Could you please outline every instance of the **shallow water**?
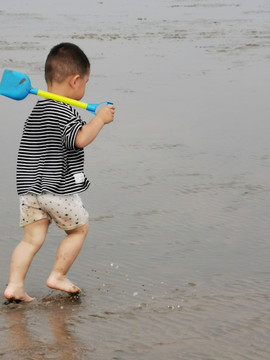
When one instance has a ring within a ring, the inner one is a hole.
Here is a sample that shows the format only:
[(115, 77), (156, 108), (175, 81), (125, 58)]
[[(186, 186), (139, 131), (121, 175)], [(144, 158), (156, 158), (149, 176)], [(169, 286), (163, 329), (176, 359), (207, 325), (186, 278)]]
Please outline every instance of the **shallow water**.
[[(210, 0), (104, 1), (81, 1), (78, 7), (64, 1), (40, 3), (31, 1), (13, 1), (0, 7), (1, 50), (0, 67), (22, 71), (30, 76), (33, 86), (44, 90), (43, 63), (50, 48), (60, 41), (74, 41), (85, 50), (92, 64), (91, 77), (84, 100), (88, 102), (111, 100), (115, 102), (117, 111), (114, 123), (106, 126), (93, 144), (86, 149), (86, 172), (93, 183), (83, 198), (91, 216), (91, 230), (82, 252), (69, 273), (70, 279), (83, 288), (83, 296), (75, 299), (47, 289), (45, 282), (53, 262), (53, 257), (62, 234), (55, 226), (51, 227), (46, 243), (35, 258), (26, 281), (26, 292), (38, 298), (34, 304), (5, 304), (1, 296), (0, 335), (0, 359), (103, 359), (269, 359), (270, 312), (269, 299), (269, 171), (269, 87), (270, 31), (269, 20), (270, 4), (264, 0), (214, 1)], [(1, 97), (1, 188), (0, 284), (3, 293), (7, 281), (10, 256), (21, 235), (18, 225), (19, 210), (15, 187), (16, 154), (24, 120), (37, 99), (30, 96), (20, 103)], [(87, 119), (88, 113), (81, 111), (83, 118)]]

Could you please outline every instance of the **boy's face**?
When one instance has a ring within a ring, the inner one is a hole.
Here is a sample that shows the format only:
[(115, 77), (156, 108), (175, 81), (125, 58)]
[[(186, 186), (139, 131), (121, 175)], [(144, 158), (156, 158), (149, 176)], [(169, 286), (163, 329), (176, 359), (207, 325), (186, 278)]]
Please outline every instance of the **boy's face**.
[(73, 98), (76, 100), (82, 100), (80, 99), (84, 96), (86, 84), (88, 82), (90, 74), (90, 71), (88, 71), (88, 72), (84, 77), (80, 77), (80, 76), (76, 79), (76, 83), (74, 89), (74, 94)]

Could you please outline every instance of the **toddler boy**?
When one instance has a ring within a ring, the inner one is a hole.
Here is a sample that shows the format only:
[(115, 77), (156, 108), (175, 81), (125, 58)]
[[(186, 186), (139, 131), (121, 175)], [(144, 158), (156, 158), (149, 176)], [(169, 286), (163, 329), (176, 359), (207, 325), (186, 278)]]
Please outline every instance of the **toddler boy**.
[[(75, 293), (79, 292), (80, 288), (76, 286), (66, 277), (67, 273), (80, 251), (88, 231), (88, 214), (80, 198), (79, 193), (86, 190), (90, 184), (84, 173), (84, 152), (83, 148), (92, 142), (105, 124), (112, 122), (114, 118), (114, 105), (109, 105), (99, 110), (94, 118), (88, 123), (82, 121), (78, 112), (69, 105), (52, 100), (44, 99), (38, 101), (25, 123), (18, 153), (17, 168), (17, 191), (20, 198), (20, 224), (23, 228), (23, 238), (14, 251), (11, 257), (9, 283), (3, 295), (9, 300), (24, 301), (28, 302), (35, 300), (24, 291), (24, 280), (34, 256), (44, 243), (48, 228), (52, 220), (67, 234), (58, 247), (53, 267), (46, 283), (49, 288)], [(69, 43), (62, 43), (52, 48), (45, 63), (45, 77), (49, 92), (78, 100), (84, 96), (86, 84), (90, 75), (90, 63), (83, 51), (76, 45)]]

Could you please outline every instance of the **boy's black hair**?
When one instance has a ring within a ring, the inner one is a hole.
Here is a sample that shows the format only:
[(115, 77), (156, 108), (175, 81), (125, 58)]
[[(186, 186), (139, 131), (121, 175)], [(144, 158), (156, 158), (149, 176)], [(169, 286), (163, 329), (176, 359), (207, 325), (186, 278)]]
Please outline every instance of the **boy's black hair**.
[(76, 45), (68, 42), (63, 42), (53, 47), (47, 57), (45, 64), (45, 79), (47, 83), (51, 83), (54, 81), (60, 83), (68, 77), (68, 76), (78, 74), (83, 77), (87, 74), (90, 68), (90, 63), (87, 57), (83, 51)]

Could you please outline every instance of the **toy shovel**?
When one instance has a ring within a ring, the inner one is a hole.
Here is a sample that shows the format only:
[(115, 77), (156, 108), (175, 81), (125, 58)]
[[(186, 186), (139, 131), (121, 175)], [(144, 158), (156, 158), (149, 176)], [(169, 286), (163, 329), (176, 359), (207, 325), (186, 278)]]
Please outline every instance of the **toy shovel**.
[(0, 85), (0, 94), (15, 100), (22, 100), (27, 97), (29, 93), (43, 97), (61, 102), (85, 109), (89, 111), (95, 115), (97, 107), (102, 104), (111, 105), (114, 103), (106, 101), (96, 104), (89, 104), (58, 95), (48, 92), (43, 91), (32, 87), (29, 77), (25, 74), (16, 71), (8, 70), (4, 70), (4, 71)]

